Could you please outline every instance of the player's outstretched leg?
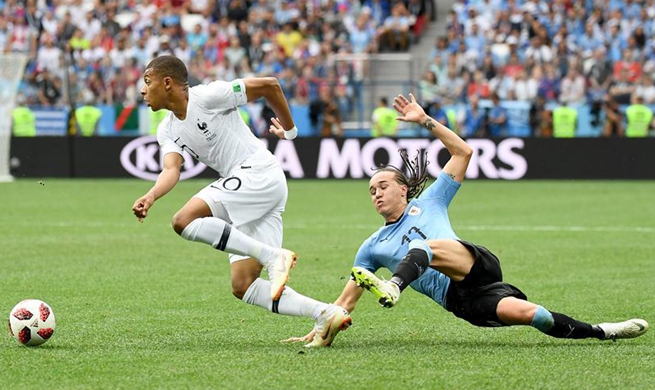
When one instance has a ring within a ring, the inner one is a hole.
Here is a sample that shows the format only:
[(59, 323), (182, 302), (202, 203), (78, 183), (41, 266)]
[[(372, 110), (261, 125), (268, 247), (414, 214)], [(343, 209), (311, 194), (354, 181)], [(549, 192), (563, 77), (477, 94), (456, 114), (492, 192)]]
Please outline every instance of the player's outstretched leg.
[(639, 337), (647, 332), (649, 325), (644, 319), (632, 319), (618, 323), (603, 323), (595, 325), (604, 331), (605, 337), (602, 339), (616, 341), (616, 339), (622, 339)]
[(373, 293), (381, 305), (388, 308), (393, 307), (398, 302), (400, 295), (400, 290), (397, 284), (390, 281), (383, 280), (379, 278), (371, 272), (361, 267), (353, 267), (351, 271), (351, 276), (358, 286), (362, 287)]
[(310, 348), (315, 347), (326, 347), (331, 345), (334, 339), (339, 332), (346, 329), (352, 325), (352, 320), (347, 310), (337, 305), (331, 304), (321, 312), (316, 320), (314, 340), (304, 346)]
[(279, 299), (289, 279), (290, 270), (295, 267), (297, 257), (295, 253), (285, 249), (281, 249), (281, 251), (277, 254), (268, 259), (264, 265), (268, 273), (271, 284), (271, 297), (274, 301)]

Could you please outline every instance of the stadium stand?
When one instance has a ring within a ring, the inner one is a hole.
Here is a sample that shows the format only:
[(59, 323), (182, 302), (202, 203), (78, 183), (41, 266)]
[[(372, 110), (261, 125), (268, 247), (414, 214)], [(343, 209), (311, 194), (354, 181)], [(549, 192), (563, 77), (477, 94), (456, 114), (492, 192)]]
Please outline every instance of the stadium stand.
[[(361, 90), (366, 71), (353, 62), (334, 60), (335, 56), (404, 52), (420, 41), (435, 42), (430, 52), (422, 54), (427, 65), (415, 74), (412, 87), (426, 108), (435, 107), (435, 101), (450, 119), (450, 126), (465, 136), (551, 136), (552, 112), (563, 103), (578, 111), (576, 137), (618, 133), (605, 131), (608, 106), (618, 106), (609, 114), (626, 124), (625, 110), (638, 99), (652, 110), (655, 106), (655, 55), (653, 35), (654, 0), (540, 0), (456, 0), (448, 12), (444, 36), (422, 36), (435, 18), (436, 0), (175, 0), (171, 1), (155, 0), (0, 0), (0, 48), (4, 52), (29, 53), (30, 61), (21, 86), (21, 102), (34, 107), (73, 109), (78, 103), (90, 101), (105, 108), (104, 118), (138, 115), (124, 110), (140, 103), (141, 72), (150, 59), (158, 55), (173, 54), (187, 61), (194, 83), (240, 77), (273, 75), (280, 79), (287, 97), (298, 112), (304, 112), (326, 87), (344, 118), (361, 117)], [(508, 119), (503, 129), (490, 131), (488, 116), (493, 107), (491, 95), (497, 94)], [(481, 112), (479, 120), (467, 119), (467, 112)], [(266, 128), (261, 122), (252, 124), (256, 133)], [(99, 134), (111, 134), (122, 130), (115, 126)], [(472, 97), (481, 110), (470, 110)], [(308, 130), (305, 135), (318, 135), (318, 130)]]

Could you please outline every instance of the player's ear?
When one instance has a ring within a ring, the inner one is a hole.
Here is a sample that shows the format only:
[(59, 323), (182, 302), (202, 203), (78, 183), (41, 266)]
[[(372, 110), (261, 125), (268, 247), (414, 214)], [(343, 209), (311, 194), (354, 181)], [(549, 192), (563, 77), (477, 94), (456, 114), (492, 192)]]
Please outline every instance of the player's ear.
[(173, 81), (171, 77), (164, 77), (163, 82), (164, 82), (165, 90), (169, 92), (173, 85)]

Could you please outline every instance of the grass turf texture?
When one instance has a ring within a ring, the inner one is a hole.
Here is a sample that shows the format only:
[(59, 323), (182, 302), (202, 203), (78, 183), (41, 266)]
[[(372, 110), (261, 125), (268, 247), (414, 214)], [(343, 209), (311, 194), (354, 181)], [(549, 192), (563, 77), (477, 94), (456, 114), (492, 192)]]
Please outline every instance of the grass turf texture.
[[(51, 304), (59, 325), (52, 340), (38, 348), (21, 347), (6, 333), (0, 340), (0, 388), (32, 383), (52, 388), (347, 388), (568, 389), (651, 388), (655, 382), (655, 330), (633, 341), (556, 340), (528, 327), (486, 329), (469, 326), (416, 292), (405, 293), (398, 308), (381, 309), (369, 294), (363, 296), (354, 314), (354, 327), (338, 336), (332, 348), (307, 351), (297, 344), (279, 344), (278, 340), (307, 333), (313, 324), (307, 319), (277, 316), (231, 297), (227, 256), (207, 246), (183, 240), (172, 231), (169, 221), (175, 211), (208, 182), (185, 181), (155, 205), (142, 225), (130, 213), (133, 201), (150, 187), (150, 183), (134, 180), (46, 180), (44, 185), (28, 179), (0, 185), (0, 312), (6, 314), (22, 298), (39, 298)], [(487, 246), (502, 259), (505, 280), (520, 287), (534, 302), (592, 323), (642, 317), (654, 324), (655, 182), (508, 182), (480, 181), (465, 183), (450, 208), (454, 228), (462, 238)], [(358, 245), (383, 222), (370, 205), (366, 181), (289, 181), (290, 195), (285, 216), (285, 246), (297, 251), (300, 259), (289, 284), (297, 290), (324, 301), (334, 301), (344, 286)]]

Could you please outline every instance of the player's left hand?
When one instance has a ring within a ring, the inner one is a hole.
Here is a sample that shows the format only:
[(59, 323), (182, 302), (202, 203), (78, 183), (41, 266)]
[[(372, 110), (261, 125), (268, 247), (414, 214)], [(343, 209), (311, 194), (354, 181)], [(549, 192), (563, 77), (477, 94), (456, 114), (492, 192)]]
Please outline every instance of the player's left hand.
[(312, 331), (306, 335), (301, 337), (291, 337), (287, 339), (283, 340), (280, 340), (281, 343), (304, 342), (309, 342), (313, 340), (315, 333), (315, 329), (312, 329)]
[(275, 135), (279, 138), (281, 139), (285, 139), (285, 130), (282, 126), (279, 121), (279, 119), (275, 117), (271, 119), (272, 123), (272, 124), (269, 128), (269, 132)]

